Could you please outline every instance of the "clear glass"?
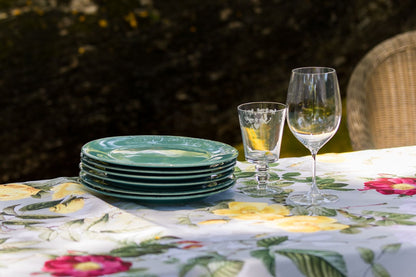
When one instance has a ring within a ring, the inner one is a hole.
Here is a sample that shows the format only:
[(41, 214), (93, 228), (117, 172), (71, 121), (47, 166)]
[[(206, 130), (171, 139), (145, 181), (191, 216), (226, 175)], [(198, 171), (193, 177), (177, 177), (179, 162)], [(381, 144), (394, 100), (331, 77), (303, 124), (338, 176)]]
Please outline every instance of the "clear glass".
[(297, 193), (289, 195), (289, 201), (302, 205), (317, 205), (323, 202), (333, 202), (339, 200), (337, 195), (322, 193), (318, 188), (316, 182), (316, 156), (320, 148), (331, 139), (338, 129), (340, 123), (342, 112), (342, 105), (337, 76), (335, 69), (324, 67), (305, 67), (292, 70), (288, 91), (287, 100), (287, 120), (289, 128), (293, 134), (304, 146), (310, 150), (313, 159), (312, 174), (312, 182), (310, 190), (304, 193)]
[(239, 105), (237, 109), (238, 113), (244, 148), (245, 158), (247, 161), (256, 165), (256, 173), (257, 187), (244, 189), (242, 192), (252, 196), (264, 196), (276, 194), (282, 192), (281, 188), (268, 186), (269, 180), (269, 164), (278, 161), (280, 153), (281, 143), (286, 113), (286, 105), (281, 103), (271, 102), (253, 102)]

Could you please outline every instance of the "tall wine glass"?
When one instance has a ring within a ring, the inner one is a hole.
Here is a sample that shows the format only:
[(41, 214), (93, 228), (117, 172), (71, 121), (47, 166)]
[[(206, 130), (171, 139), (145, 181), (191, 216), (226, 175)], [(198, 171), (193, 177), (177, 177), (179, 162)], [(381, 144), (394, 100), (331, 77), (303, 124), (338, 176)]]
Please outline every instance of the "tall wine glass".
[(317, 205), (323, 202), (333, 202), (338, 200), (338, 196), (331, 194), (324, 194), (318, 188), (316, 182), (316, 156), (320, 148), (332, 138), (336, 132), (340, 123), (342, 111), (342, 105), (337, 76), (335, 69), (324, 67), (305, 67), (292, 70), (288, 91), (287, 100), (288, 111), (287, 116), (288, 125), (291, 131), (294, 135), (304, 146), (310, 150), (313, 159), (312, 176), (312, 183), (309, 192), (293, 194), (289, 195), (289, 200), (296, 204), (305, 205)]
[(274, 102), (254, 102), (242, 104), (237, 107), (244, 148), (245, 157), (247, 161), (256, 165), (256, 173), (257, 187), (243, 189), (242, 192), (252, 196), (267, 196), (282, 192), (282, 189), (277, 187), (273, 188), (268, 185), (269, 179), (269, 175), (268, 171), (270, 163), (276, 162), (279, 158), (282, 136), (286, 113), (286, 105)]

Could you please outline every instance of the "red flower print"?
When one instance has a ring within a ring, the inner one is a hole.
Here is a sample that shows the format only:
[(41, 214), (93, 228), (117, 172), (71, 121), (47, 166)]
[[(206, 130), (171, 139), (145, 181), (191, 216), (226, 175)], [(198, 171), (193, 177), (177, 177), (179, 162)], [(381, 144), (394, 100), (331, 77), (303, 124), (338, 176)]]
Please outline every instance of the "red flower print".
[(122, 261), (120, 258), (106, 255), (91, 255), (86, 256), (65, 256), (59, 257), (53, 260), (46, 261), (42, 271), (49, 272), (54, 276), (69, 276), (80, 277), (99, 276), (126, 271), (131, 267), (131, 263)]
[(385, 194), (413, 195), (416, 194), (416, 178), (378, 178), (378, 179), (370, 181), (364, 183), (365, 188), (360, 190), (368, 190), (373, 189), (380, 193)]

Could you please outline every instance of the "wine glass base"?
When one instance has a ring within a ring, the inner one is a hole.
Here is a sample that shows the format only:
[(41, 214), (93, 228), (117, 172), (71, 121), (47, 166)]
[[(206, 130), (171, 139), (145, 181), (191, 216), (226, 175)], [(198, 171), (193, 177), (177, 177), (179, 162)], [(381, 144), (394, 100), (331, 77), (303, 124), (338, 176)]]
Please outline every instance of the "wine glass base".
[(241, 189), (240, 191), (244, 194), (254, 197), (273, 197), (274, 195), (282, 193), (284, 191), (280, 188), (276, 187), (277, 188), (272, 187), (260, 188), (262, 189), (252, 186), (254, 187), (246, 187)]
[(288, 197), (288, 200), (293, 203), (299, 205), (318, 205), (322, 203), (331, 203), (335, 202), (340, 198), (336, 195), (330, 194), (321, 194), (314, 196), (312, 196), (307, 193), (299, 193), (297, 194), (293, 194)]

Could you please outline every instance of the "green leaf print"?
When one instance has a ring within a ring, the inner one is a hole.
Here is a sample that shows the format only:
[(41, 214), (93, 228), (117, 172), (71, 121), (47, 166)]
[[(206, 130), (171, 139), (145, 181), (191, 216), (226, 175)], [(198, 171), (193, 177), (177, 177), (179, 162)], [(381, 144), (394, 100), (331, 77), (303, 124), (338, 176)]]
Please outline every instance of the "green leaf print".
[(23, 221), (12, 220), (8, 220), (6, 221), (2, 221), (1, 224), (6, 225), (21, 225), (28, 226), (36, 224), (40, 224), (44, 222), (38, 221), (27, 221), (21, 220)]
[(166, 252), (168, 249), (173, 248), (177, 248), (177, 246), (172, 244), (168, 244), (148, 243), (144, 243), (146, 244), (136, 245), (130, 245), (119, 248), (114, 249), (109, 252), (113, 255), (115, 255), (121, 257), (137, 257), (149, 254), (160, 254)]
[(372, 264), (374, 261), (374, 253), (371, 249), (360, 247), (357, 248), (357, 249), (359, 252), (361, 257), (364, 261), (364, 262), (368, 264)]
[(356, 234), (361, 233), (361, 230), (358, 228), (363, 226), (356, 226), (350, 225), (350, 227), (339, 231), (342, 233), (347, 234)]
[(393, 213), (389, 212), (372, 211), (366, 210), (367, 211), (362, 211), (362, 213), (368, 215), (372, 215), (380, 217), (386, 217), (390, 219), (397, 220), (401, 220), (410, 219), (416, 216), (412, 214)]
[(324, 183), (317, 186), (321, 189), (329, 189), (343, 191), (351, 191), (355, 189), (351, 189), (343, 188), (349, 185), (345, 183)]
[(347, 277), (347, 271), (345, 262), (343, 258), (339, 253), (331, 251), (308, 250), (292, 249), (282, 249), (275, 252), (285, 256), (292, 260), (303, 274), (308, 277)]
[(15, 207), (19, 205), (17, 204), (15, 205), (9, 206), (3, 209), (3, 214), (12, 215), (16, 215), (17, 213), (15, 211)]
[(102, 217), (94, 222), (90, 225), (88, 226), (87, 230), (89, 230), (94, 226), (102, 222), (105, 223), (107, 223), (109, 219), (109, 214), (107, 213), (105, 213)]
[(244, 263), (240, 261), (231, 261), (225, 260), (227, 261), (215, 261), (208, 264), (208, 268), (210, 272), (211, 272), (213, 277), (232, 277), (237, 276), (241, 269)]
[(381, 265), (376, 263), (371, 266), (372, 272), (375, 277), (390, 277), (390, 275), (386, 269)]
[(275, 273), (275, 258), (274, 256), (268, 248), (265, 249), (255, 250), (251, 252), (251, 255), (256, 258), (260, 259), (267, 269), (272, 276), (276, 276)]
[(38, 210), (46, 208), (49, 208), (57, 205), (62, 201), (61, 199), (59, 200), (49, 201), (37, 203), (27, 205), (19, 209), (21, 211), (31, 211)]
[(269, 181), (276, 181), (280, 180), (280, 178), (278, 174), (274, 172), (270, 172), (269, 175)]
[(304, 180), (299, 180), (296, 178), (294, 177), (297, 177), (301, 175), (301, 173), (297, 172), (287, 172), (289, 173), (284, 173), (282, 176), (283, 179), (289, 181), (298, 181), (302, 182)]
[(239, 172), (235, 172), (234, 175), (236, 178), (237, 179), (243, 178), (247, 178), (255, 176), (255, 172), (249, 171), (243, 171)]
[(262, 239), (258, 241), (257, 242), (257, 246), (262, 247), (269, 247), (274, 245), (278, 245), (282, 243), (283, 242), (288, 240), (288, 236), (275, 236), (277, 237), (273, 237)]
[(211, 254), (213, 255), (202, 256), (190, 259), (182, 268), (179, 274), (179, 277), (183, 277), (195, 267), (201, 268), (205, 269), (206, 273), (200, 276), (225, 277), (232, 277), (237, 276), (244, 264), (242, 261), (234, 260), (228, 260), (224, 257), (215, 253)]
[(310, 215), (318, 216), (322, 216), (333, 217), (337, 215), (337, 211), (335, 209), (325, 208), (327, 207), (316, 206), (312, 206), (308, 208), (309, 214)]
[(177, 224), (183, 225), (187, 225), (191, 227), (197, 227), (197, 225), (193, 223), (192, 222), (190, 218), (188, 217), (190, 216), (181, 216), (183, 217), (178, 217), (177, 222), (179, 223)]
[(293, 215), (309, 215), (309, 212), (306, 206), (295, 206), (295, 207), (291, 209), (292, 216)]
[(1, 238), (0, 240), (0, 244), (2, 244), (8, 240), (10, 238)]
[(383, 246), (382, 250), (382, 254), (387, 253), (393, 253), (391, 254), (398, 252), (398, 251), (401, 247), (401, 243), (393, 243), (395, 244), (390, 244)]
[(411, 219), (415, 217), (416, 216), (412, 214), (392, 213), (387, 212), (371, 211), (363, 211), (363, 214), (368, 215), (372, 215), (375, 217), (377, 217), (381, 219), (377, 221), (376, 220), (376, 224), (380, 226), (389, 226), (397, 224), (402, 225), (416, 225), (416, 221), (412, 221), (408, 220)]
[[(328, 177), (324, 178), (320, 177), (317, 177), (316, 182), (317, 180), (317, 184), (320, 189), (329, 189), (343, 191), (352, 191), (353, 189), (344, 188), (348, 186), (348, 184), (344, 183), (337, 183), (335, 179), (333, 178)], [(302, 175), (298, 172), (289, 172), (282, 175), (282, 179), (285, 180), (295, 182), (306, 183), (310, 183), (312, 182), (312, 178), (308, 176), (308, 177), (298, 177)]]
[(23, 252), (34, 251), (38, 251), (42, 248), (21, 247), (23, 248), (15, 247), (6, 247), (8, 248), (0, 249), (0, 254), (3, 253), (12, 253)]

